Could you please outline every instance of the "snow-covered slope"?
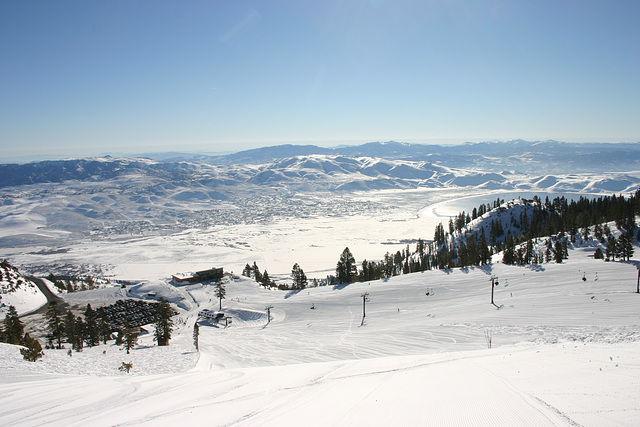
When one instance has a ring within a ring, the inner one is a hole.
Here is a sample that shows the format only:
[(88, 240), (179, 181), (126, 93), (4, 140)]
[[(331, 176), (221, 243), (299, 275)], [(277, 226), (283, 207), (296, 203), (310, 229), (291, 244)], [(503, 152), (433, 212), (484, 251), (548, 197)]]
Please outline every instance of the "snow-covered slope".
[[(182, 320), (169, 348), (152, 347), (151, 335), (143, 335), (140, 347), (128, 356), (113, 346), (88, 348), (70, 358), (64, 351), (49, 350), (37, 364), (21, 360), (16, 348), (0, 345), (1, 406), (1, 425), (119, 425), (123, 424), (152, 425), (198, 424), (219, 425), (380, 425), (576, 425), (635, 426), (640, 410), (637, 390), (640, 385), (638, 294), (634, 294), (637, 271), (633, 264), (590, 259), (591, 248), (577, 248), (564, 263), (522, 267), (502, 265), (405, 275), (383, 281), (287, 292), (265, 290), (241, 277), (228, 284), (223, 308), (238, 320), (226, 329), (200, 322), (200, 354), (193, 353), (192, 330), (198, 309), (218, 307), (212, 286), (192, 285), (183, 289), (195, 305), (179, 315)], [(489, 303), (490, 276), (499, 276), (500, 284), (495, 291), (496, 306)], [(134, 363), (129, 376), (117, 370), (123, 361)], [(264, 309), (272, 305), (272, 321), (267, 325)], [(369, 293), (364, 321), (362, 294)], [(177, 362), (183, 372), (175, 372)]]
[(0, 320), (4, 319), (9, 306), (14, 306), (19, 315), (22, 315), (37, 309), (46, 304), (47, 300), (45, 296), (36, 285), (31, 280), (26, 278), (14, 267), (4, 260), (0, 265)]

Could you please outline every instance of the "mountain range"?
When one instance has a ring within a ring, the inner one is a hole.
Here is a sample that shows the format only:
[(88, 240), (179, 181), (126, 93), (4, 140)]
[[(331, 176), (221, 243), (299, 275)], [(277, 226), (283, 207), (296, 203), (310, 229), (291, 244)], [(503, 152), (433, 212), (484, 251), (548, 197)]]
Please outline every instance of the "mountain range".
[(327, 148), (310, 145), (282, 145), (260, 148), (222, 155), (197, 155), (185, 153), (148, 153), (143, 155), (153, 159), (165, 161), (193, 161), (220, 165), (243, 164), (259, 164), (292, 156), (327, 155), (362, 157), (376, 157), (393, 160), (425, 161), (443, 166), (500, 171), (507, 169), (522, 172), (539, 172), (558, 173), (570, 169), (577, 172), (612, 171), (626, 171), (640, 169), (640, 143), (568, 143), (551, 140), (538, 141), (513, 140), (504, 142), (467, 143), (459, 145), (434, 145), (412, 144), (392, 141), (384, 142), (372, 142), (361, 145)]
[[(640, 170), (640, 143), (602, 144), (580, 144), (551, 141), (535, 142), (517, 140), (506, 142), (469, 143), (455, 146), (424, 145), (395, 142), (374, 142), (356, 146), (326, 148), (309, 145), (280, 145), (215, 156), (183, 153), (146, 153), (145, 157), (115, 158), (108, 156), (97, 158), (41, 161), (24, 164), (0, 164), (0, 187), (73, 180), (88, 181), (102, 181), (122, 176), (139, 174), (175, 181), (207, 181), (207, 185), (247, 182), (260, 184), (291, 181), (301, 177), (304, 182), (320, 181), (323, 174), (333, 176), (358, 172), (367, 177), (381, 176), (393, 180), (382, 187), (407, 186), (397, 180), (433, 180), (422, 184), (439, 186), (446, 183), (452, 168), (508, 174), (536, 174), (620, 172)], [(334, 191), (338, 186), (324, 186)], [(370, 185), (357, 185), (366, 190)], [(500, 177), (491, 175), (501, 181)]]
[(172, 230), (223, 224), (232, 225), (280, 218), (326, 214), (333, 215), (375, 209), (367, 204), (372, 196), (351, 197), (351, 193), (385, 190), (411, 190), (456, 189), (468, 192), (570, 193), (593, 194), (630, 193), (640, 188), (640, 144), (572, 144), (553, 141), (538, 142), (512, 141), (505, 143), (467, 144), (453, 147), (429, 146), (391, 142), (366, 144), (354, 147), (327, 148), (287, 145), (250, 150), (223, 156), (181, 155), (176, 153), (134, 158), (101, 157), (0, 165), (0, 247), (46, 242), (64, 237), (58, 231), (120, 235), (168, 229)]

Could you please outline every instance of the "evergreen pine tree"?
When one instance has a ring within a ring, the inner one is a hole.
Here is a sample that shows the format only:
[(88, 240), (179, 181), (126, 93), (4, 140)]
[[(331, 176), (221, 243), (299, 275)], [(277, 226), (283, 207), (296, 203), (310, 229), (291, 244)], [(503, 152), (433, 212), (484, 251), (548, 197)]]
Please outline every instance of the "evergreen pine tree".
[(260, 271), (258, 267), (256, 262), (254, 262), (253, 267), (253, 271), (254, 277), (256, 282), (261, 283), (262, 281), (262, 276)]
[(99, 331), (96, 314), (89, 303), (87, 306), (84, 314), (85, 316), (85, 337), (86, 344), (90, 347), (98, 345), (100, 341), (99, 338)]
[(533, 262), (534, 254), (534, 248), (532, 240), (527, 240), (525, 248), (524, 259), (524, 264), (530, 264)]
[(194, 345), (196, 350), (199, 351), (199, 326), (197, 322), (194, 325), (193, 335)]
[(78, 352), (82, 352), (84, 345), (84, 339), (86, 332), (86, 326), (82, 318), (79, 315), (75, 320), (75, 325), (74, 329), (75, 335), (75, 339), (73, 344), (73, 348)]
[(66, 338), (67, 343), (71, 344), (72, 348), (75, 348), (76, 334), (76, 321), (75, 317), (71, 311), (68, 311), (64, 318), (64, 331)]
[(225, 299), (226, 294), (226, 290), (222, 284), (219, 282), (216, 286), (215, 291), (215, 295), (219, 300), (219, 309), (221, 312), (222, 308), (222, 300)]
[(480, 264), (480, 254), (478, 250), (478, 245), (474, 234), (473, 233), (469, 239), (468, 237), (466, 246), (467, 250), (467, 265), (474, 265), (476, 266)]
[(563, 251), (562, 244), (560, 241), (556, 241), (554, 248), (554, 259), (556, 263), (562, 263), (563, 258)]
[(307, 285), (307, 278), (304, 272), (300, 267), (298, 263), (295, 263), (292, 269), (291, 276), (293, 283), (293, 289), (304, 289)]
[(444, 228), (441, 222), (436, 226), (434, 234), (434, 240), (438, 246), (445, 242), (445, 235)]
[(126, 349), (127, 354), (130, 354), (130, 350), (137, 344), (139, 333), (133, 329), (130, 325), (128, 319), (125, 323), (124, 336), (123, 348)]
[(118, 328), (117, 330), (115, 342), (116, 345), (119, 346), (123, 345), (124, 341), (124, 331), (122, 328)]
[(252, 267), (247, 263), (242, 272), (242, 276), (243, 275), (247, 277), (251, 277), (252, 275)]
[(601, 224), (597, 223), (596, 223), (594, 227), (594, 237), (600, 241), (602, 240), (603, 236), (603, 232)]
[(618, 242), (614, 235), (609, 235), (607, 239), (606, 255), (607, 259), (611, 258), (612, 261), (615, 261), (615, 259), (618, 255), (619, 252), (618, 247)]
[(634, 236), (632, 231), (628, 231), (621, 235), (618, 243), (619, 249), (619, 255), (621, 259), (628, 261), (634, 252), (633, 243)]
[(515, 246), (511, 236), (508, 236), (506, 240), (505, 241), (505, 247), (503, 253), (503, 263), (506, 264), (516, 264)]
[(408, 262), (408, 258), (405, 258), (404, 263), (402, 267), (402, 274), (408, 274), (410, 271), (409, 263)]
[[(391, 253), (387, 252), (384, 257), (383, 266), (383, 275), (386, 279), (387, 278), (391, 277), (393, 273), (393, 257), (389, 254)], [(340, 268), (341, 264), (340, 260), (337, 267)], [(342, 264), (342, 268), (344, 269), (344, 264)], [(336, 272), (338, 276), (338, 268)], [(346, 272), (342, 273), (346, 275)]]
[(371, 280), (370, 278), (371, 274), (370, 273), (368, 261), (366, 259), (364, 260), (363, 260), (361, 269), (360, 274), (360, 281), (367, 281)]
[(27, 332), (22, 339), (25, 348), (20, 349), (20, 352), (25, 360), (35, 362), (44, 355), (41, 344), (36, 338), (32, 338)]
[(488, 246), (484, 232), (484, 228), (482, 228), (479, 240), (478, 241), (478, 247), (480, 259), (482, 265), (486, 265), (491, 263), (491, 253)]
[(53, 339), (57, 342), (56, 348), (61, 349), (62, 347), (62, 339), (64, 335), (64, 320), (62, 319), (62, 315), (58, 306), (57, 302), (51, 301), (45, 315), (47, 322), (49, 333)]
[(397, 251), (393, 259), (394, 264), (393, 275), (396, 276), (401, 274), (402, 272), (402, 267), (403, 255), (399, 252), (401, 251)]
[(168, 302), (163, 298), (161, 298), (156, 306), (154, 339), (158, 344), (160, 346), (165, 346), (169, 344), (173, 327), (173, 322), (171, 318), (175, 313)]
[(107, 342), (111, 337), (111, 328), (106, 311), (102, 307), (97, 310), (97, 323), (99, 338), (105, 345)]
[(24, 331), (24, 327), (18, 315), (16, 308), (12, 305), (10, 305), (6, 314), (4, 321), (4, 334), (6, 342), (10, 344), (17, 345), (21, 343), (23, 337)]
[(268, 273), (267, 270), (264, 270), (264, 272), (262, 275), (262, 281), (261, 283), (266, 286), (271, 286), (272, 283)]
[(337, 264), (336, 271), (336, 275), (338, 279), (339, 283), (343, 284), (352, 283), (355, 279), (357, 275), (357, 268), (354, 256), (353, 256), (348, 247), (346, 247), (343, 251)]

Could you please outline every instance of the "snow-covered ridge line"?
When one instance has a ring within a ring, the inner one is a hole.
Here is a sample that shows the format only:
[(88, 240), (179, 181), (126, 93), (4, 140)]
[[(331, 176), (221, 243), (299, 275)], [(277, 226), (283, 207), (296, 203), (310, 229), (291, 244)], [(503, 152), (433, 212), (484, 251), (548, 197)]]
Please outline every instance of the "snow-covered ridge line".
[(237, 194), (238, 186), (270, 187), (285, 188), (294, 191), (341, 191), (472, 186), (487, 189), (546, 191), (625, 192), (632, 191), (640, 185), (640, 172), (537, 174), (524, 174), (506, 170), (486, 172), (477, 167), (467, 168), (451, 167), (425, 160), (402, 160), (377, 157), (317, 154), (282, 158), (261, 164), (223, 165), (213, 165), (190, 162), (158, 162), (147, 159), (98, 158), (39, 162), (22, 165), (0, 165), (0, 187), (19, 187), (25, 185), (49, 183), (62, 183), (72, 181), (126, 185), (127, 181), (140, 186), (142, 180), (152, 181), (153, 185), (169, 182), (177, 187), (220, 191), (223, 195)]
[(568, 143), (551, 140), (537, 141), (514, 140), (512, 141), (495, 141), (457, 145), (434, 145), (412, 144), (393, 141), (383, 142), (372, 142), (356, 146), (347, 146), (332, 148), (326, 148), (309, 145), (282, 145), (253, 149), (225, 155), (211, 155), (179, 153), (170, 156), (162, 153), (148, 153), (144, 156), (164, 161), (172, 161), (183, 160), (225, 165), (240, 164), (262, 164), (284, 158), (317, 154), (350, 156), (377, 157), (393, 160), (427, 161), (450, 167), (465, 168), (469, 167), (496, 172), (506, 169), (513, 169), (531, 173), (562, 173), (568, 170), (587, 172), (622, 171), (640, 169), (640, 143)]

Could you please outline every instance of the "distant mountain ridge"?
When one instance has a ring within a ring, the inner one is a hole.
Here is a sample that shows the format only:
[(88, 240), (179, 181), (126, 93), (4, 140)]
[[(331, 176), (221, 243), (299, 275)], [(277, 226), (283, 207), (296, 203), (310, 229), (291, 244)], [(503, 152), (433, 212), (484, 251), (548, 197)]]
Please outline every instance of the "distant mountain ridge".
[[(526, 173), (564, 173), (568, 171), (581, 172), (616, 172), (640, 170), (640, 143), (569, 143), (552, 140), (540, 141), (528, 141), (519, 139), (510, 141), (495, 141), (454, 145), (431, 145), (407, 143), (393, 141), (381, 142), (371, 142), (355, 146), (344, 146), (329, 148), (312, 145), (298, 145), (288, 144), (264, 147), (227, 154), (214, 155), (199, 153), (161, 152), (121, 157), (114, 157), (118, 159), (126, 158), (129, 166), (136, 162), (144, 162), (149, 159), (164, 163), (179, 163), (184, 162), (215, 165), (259, 165), (282, 159), (301, 156), (324, 155), (379, 158), (390, 160), (424, 161), (443, 166), (491, 171), (496, 172), (509, 170)], [(20, 175), (30, 167), (21, 168), (20, 166), (39, 164), (33, 170), (44, 170), (45, 166), (54, 168), (69, 160), (47, 160), (22, 164), (0, 165), (5, 171), (11, 169)], [(0, 175), (0, 182), (6, 185), (7, 174)], [(97, 159), (111, 159), (110, 155)], [(94, 159), (82, 159), (90, 162)]]
[[(640, 170), (640, 143), (568, 143), (551, 140), (537, 141), (514, 140), (503, 142), (466, 143), (459, 145), (429, 145), (405, 143), (393, 141), (383, 142), (372, 142), (356, 146), (325, 148), (312, 145), (279, 145), (248, 150), (226, 155), (213, 156), (184, 154), (183, 156), (175, 156), (171, 160), (194, 161), (219, 165), (244, 164), (259, 164), (289, 157), (313, 155), (317, 154), (362, 157), (377, 157), (389, 160), (401, 160), (426, 161), (448, 167), (481, 169), (491, 171), (514, 170), (521, 172), (537, 172), (562, 173), (570, 169), (577, 172), (627, 171)], [(152, 159), (163, 160), (160, 156), (149, 155)]]
[[(357, 146), (326, 148), (309, 145), (283, 145), (249, 150), (221, 156), (183, 155), (176, 153), (171, 159), (127, 158), (104, 157), (34, 162), (26, 164), (0, 164), (0, 187), (72, 181), (97, 182), (140, 176), (189, 188), (204, 186), (208, 193), (226, 187), (247, 184), (262, 186), (289, 186), (293, 191), (306, 190), (360, 190), (477, 185), (487, 188), (544, 188), (570, 186), (566, 181), (558, 177), (566, 174), (640, 171), (640, 144), (578, 144), (549, 141), (533, 142), (517, 140), (506, 142), (471, 143), (454, 146), (423, 145), (394, 142), (373, 142)], [(621, 191), (636, 184), (636, 179), (623, 176), (611, 184), (603, 180), (600, 185), (613, 191)], [(513, 178), (518, 175), (530, 175), (531, 179)], [(216, 193), (216, 199), (223, 197), (220, 193)]]

